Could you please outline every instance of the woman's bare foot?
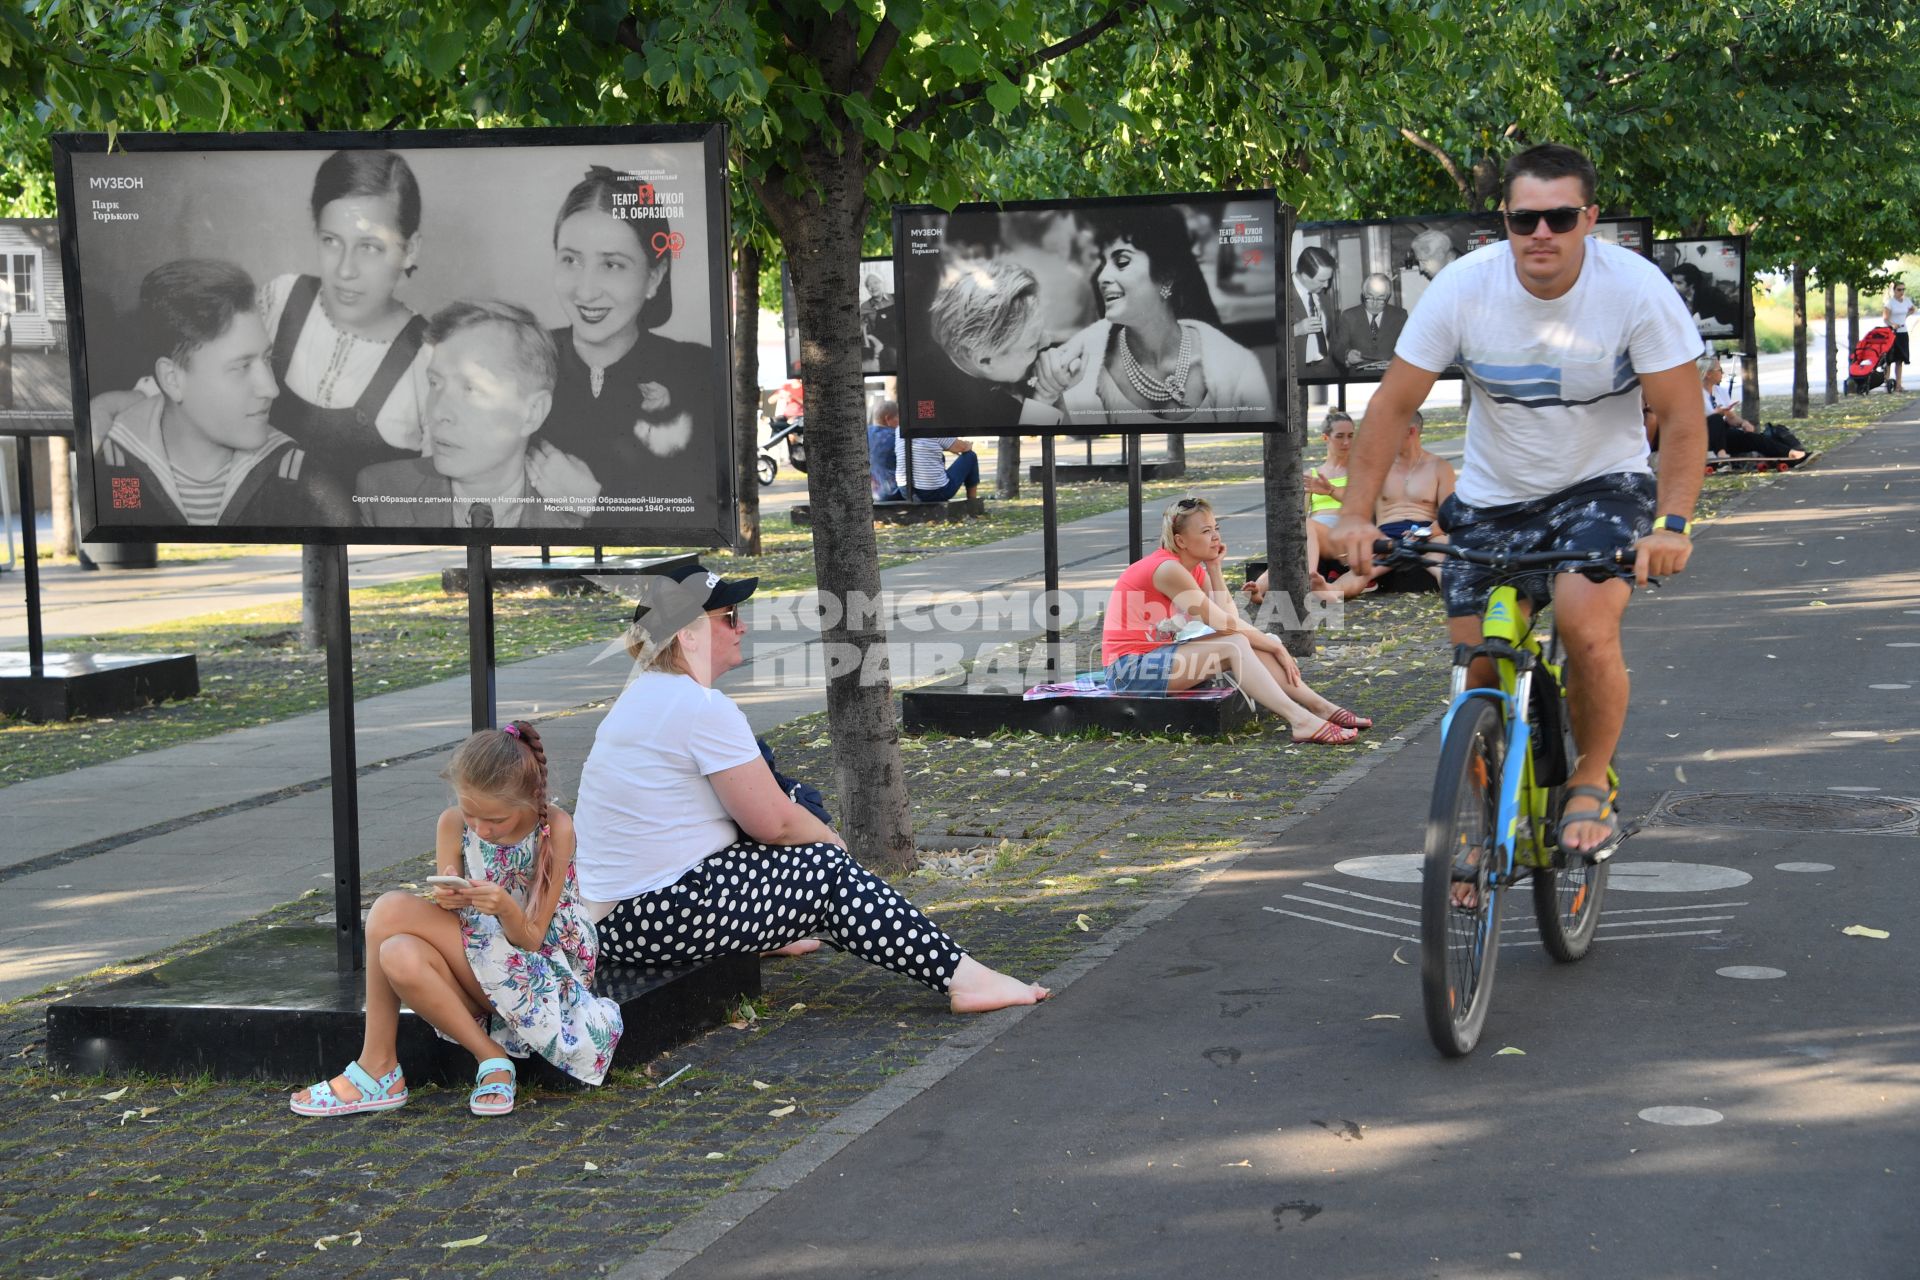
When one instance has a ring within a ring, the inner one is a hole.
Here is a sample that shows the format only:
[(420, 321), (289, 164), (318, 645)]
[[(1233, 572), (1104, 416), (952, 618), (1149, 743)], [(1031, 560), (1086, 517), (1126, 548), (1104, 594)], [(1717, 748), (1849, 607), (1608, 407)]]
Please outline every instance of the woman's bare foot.
[(969, 957), (963, 956), (949, 984), (950, 1008), (954, 1013), (971, 1013), (986, 1012), (1006, 1007), (1035, 1004), (1048, 998), (1051, 993), (1047, 988), (1023, 982), (988, 968)]
[(760, 953), (764, 957), (789, 957), (806, 955), (818, 950), (822, 944), (819, 939), (803, 939), (776, 949)]

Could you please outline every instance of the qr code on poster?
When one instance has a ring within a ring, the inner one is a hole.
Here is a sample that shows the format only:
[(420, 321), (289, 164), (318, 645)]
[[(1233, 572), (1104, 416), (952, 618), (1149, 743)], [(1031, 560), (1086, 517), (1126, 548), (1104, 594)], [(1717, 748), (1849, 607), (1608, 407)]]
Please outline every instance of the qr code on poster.
[(139, 476), (112, 477), (111, 501), (113, 509), (137, 509), (141, 507), (140, 480)]

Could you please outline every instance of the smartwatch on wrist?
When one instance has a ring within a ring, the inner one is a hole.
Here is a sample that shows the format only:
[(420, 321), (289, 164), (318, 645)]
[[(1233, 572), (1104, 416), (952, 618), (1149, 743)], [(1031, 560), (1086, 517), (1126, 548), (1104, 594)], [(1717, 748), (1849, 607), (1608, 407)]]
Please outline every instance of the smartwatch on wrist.
[(1657, 519), (1654, 526), (1657, 529), (1690, 536), (1691, 523), (1685, 516), (1668, 514)]

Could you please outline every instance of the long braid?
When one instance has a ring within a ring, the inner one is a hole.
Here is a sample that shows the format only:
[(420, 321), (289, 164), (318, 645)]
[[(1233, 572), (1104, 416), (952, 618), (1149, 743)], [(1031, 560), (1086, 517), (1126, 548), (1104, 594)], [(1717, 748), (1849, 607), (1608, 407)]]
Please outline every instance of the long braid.
[(527, 747), (536, 770), (535, 797), (537, 842), (536, 847), (536, 868), (531, 890), (531, 904), (541, 900), (549, 872), (550, 825), (548, 814), (549, 794), (548, 767), (543, 744), (537, 729), (528, 721), (513, 721), (508, 730)]

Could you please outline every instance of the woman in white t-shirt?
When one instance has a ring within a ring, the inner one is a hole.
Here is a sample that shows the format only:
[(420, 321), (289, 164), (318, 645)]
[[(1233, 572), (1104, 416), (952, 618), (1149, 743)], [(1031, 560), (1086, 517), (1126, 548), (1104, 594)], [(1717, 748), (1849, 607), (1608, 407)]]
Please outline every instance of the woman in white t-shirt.
[(1916, 304), (1907, 296), (1905, 282), (1896, 281), (1892, 286), (1888, 299), (1883, 309), (1883, 323), (1895, 331), (1895, 340), (1887, 361), (1890, 368), (1888, 387), (1890, 393), (1901, 391), (1903, 383), (1903, 369), (1909, 358), (1909, 340), (1907, 324)]
[(981, 1012), (1045, 999), (1048, 991), (987, 968), (968, 956), (933, 922), (847, 854), (843, 838), (780, 790), (742, 711), (712, 684), (741, 660), (741, 607), (758, 580), (725, 581), (697, 564), (655, 582), (636, 612), (627, 650), (641, 668), (604, 718), (582, 773), (575, 813), (576, 865), (584, 907), (597, 923), (602, 958), (656, 965), (686, 964), (729, 954), (766, 953), (817, 936), (947, 995), (954, 1012)]

